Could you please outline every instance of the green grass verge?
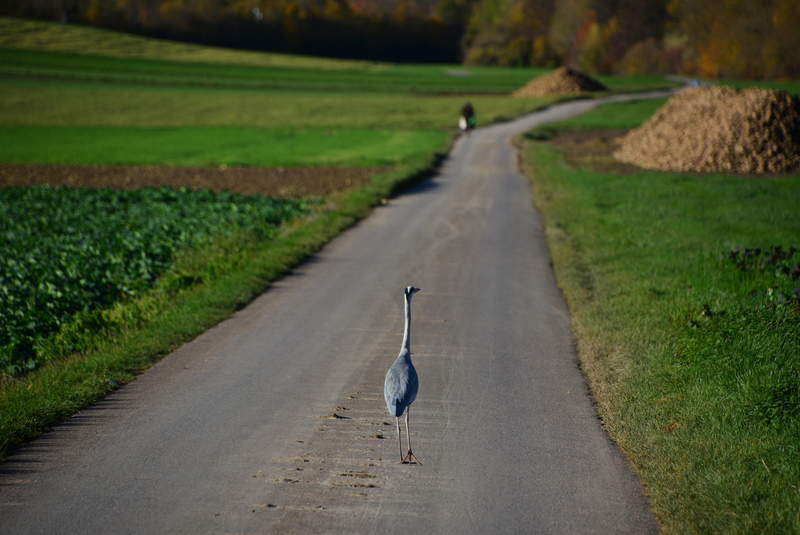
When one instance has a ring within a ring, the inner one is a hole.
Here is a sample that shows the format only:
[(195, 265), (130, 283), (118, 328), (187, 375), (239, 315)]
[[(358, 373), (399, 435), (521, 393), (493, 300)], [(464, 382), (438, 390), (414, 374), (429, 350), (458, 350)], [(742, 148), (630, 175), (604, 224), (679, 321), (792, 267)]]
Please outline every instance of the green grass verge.
[(783, 90), (795, 96), (800, 96), (800, 81), (789, 81), (791, 80), (777, 81), (773, 80), (767, 81), (750, 81), (726, 80), (719, 83), (726, 85), (730, 85), (742, 89), (749, 87), (758, 87)]
[(272, 166), (313, 165), (347, 165), (388, 166), (395, 165), (416, 154), (431, 152), (431, 147), (441, 146), (451, 135), (444, 130), (335, 129), (325, 130), (284, 128), (270, 129), (234, 126), (168, 127), (50, 126), (0, 126), (0, 161), (22, 163), (113, 164), (160, 164), (185, 166), (244, 165)]
[(274, 240), (264, 241), (242, 233), (227, 237), (219, 237), (207, 246), (182, 252), (171, 269), (159, 281), (157, 287), (140, 298), (119, 303), (104, 312), (102, 320), (95, 325), (82, 325), (81, 317), (65, 327), (52, 343), (58, 345), (63, 338), (72, 336), (69, 343), (81, 347), (80, 353), (58, 360), (19, 379), (7, 378), (0, 393), (0, 454), (38, 436), (47, 429), (129, 381), (177, 346), (192, 339), (249, 302), (292, 268), (306, 259), (339, 233), (367, 215), (382, 199), (393, 195), (424, 177), (444, 151), (444, 146), (438, 154), (418, 155), (391, 172), (376, 176), (368, 187), (332, 195), (327, 201), (326, 207), (286, 230)]
[[(609, 433), (625, 449), (643, 477), (656, 512), (667, 533), (800, 533), (800, 306), (791, 291), (800, 285), (784, 272), (800, 262), (800, 252), (771, 264), (774, 250), (743, 260), (744, 250), (732, 258), (731, 251), (740, 245), (767, 250), (776, 245), (800, 247), (800, 176), (758, 178), (723, 175), (693, 175), (642, 171), (628, 176), (571, 167), (552, 144), (530, 141), (525, 152), (539, 207), (545, 216), (547, 237), (558, 281), (568, 301), (581, 360)], [(636, 105), (617, 105), (569, 122), (584, 127), (603, 123), (605, 114), (623, 113), (631, 123), (647, 118)]]
[(643, 117), (650, 117), (661, 107), (666, 103), (669, 97), (637, 100), (627, 102), (607, 104), (597, 107), (589, 113), (563, 121), (548, 124), (546, 128), (554, 130), (567, 128), (582, 129), (625, 129), (634, 128), (640, 125)]

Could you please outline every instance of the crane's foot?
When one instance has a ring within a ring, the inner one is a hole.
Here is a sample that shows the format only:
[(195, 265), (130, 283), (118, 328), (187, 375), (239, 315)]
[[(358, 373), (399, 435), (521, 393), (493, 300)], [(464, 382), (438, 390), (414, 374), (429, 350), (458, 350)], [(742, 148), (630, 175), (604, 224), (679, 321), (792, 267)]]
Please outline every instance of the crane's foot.
[(410, 449), (409, 449), (405, 457), (401, 460), (399, 464), (404, 464), (407, 460), (410, 465), (411, 463), (411, 459), (413, 459), (418, 465), (422, 466), (422, 464), (416, 457), (412, 452)]

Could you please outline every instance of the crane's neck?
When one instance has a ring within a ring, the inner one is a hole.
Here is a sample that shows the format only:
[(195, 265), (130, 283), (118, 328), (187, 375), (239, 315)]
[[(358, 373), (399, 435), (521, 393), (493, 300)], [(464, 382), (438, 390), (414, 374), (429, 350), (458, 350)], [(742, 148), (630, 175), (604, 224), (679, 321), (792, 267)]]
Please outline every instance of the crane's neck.
[(407, 298), (405, 301), (405, 320), (404, 335), (401, 349), (405, 352), (408, 358), (410, 358), (410, 334), (411, 312), (411, 308), (410, 299)]

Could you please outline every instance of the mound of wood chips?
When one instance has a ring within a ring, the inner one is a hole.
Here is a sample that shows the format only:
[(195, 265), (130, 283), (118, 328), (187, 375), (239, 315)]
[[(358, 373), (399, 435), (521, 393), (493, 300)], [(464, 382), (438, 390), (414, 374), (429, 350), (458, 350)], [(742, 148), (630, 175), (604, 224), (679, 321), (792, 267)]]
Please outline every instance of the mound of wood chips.
[(608, 90), (604, 85), (584, 74), (567, 67), (561, 67), (547, 74), (539, 76), (533, 79), (524, 86), (513, 93), (513, 96), (525, 97), (534, 96), (544, 96), (563, 95)]
[(620, 148), (613, 154), (618, 160), (648, 169), (691, 172), (722, 172), (742, 174), (787, 173), (800, 171), (800, 100), (781, 90), (754, 88), (739, 90), (731, 87), (716, 86), (684, 89), (675, 95), (646, 122), (619, 139)]

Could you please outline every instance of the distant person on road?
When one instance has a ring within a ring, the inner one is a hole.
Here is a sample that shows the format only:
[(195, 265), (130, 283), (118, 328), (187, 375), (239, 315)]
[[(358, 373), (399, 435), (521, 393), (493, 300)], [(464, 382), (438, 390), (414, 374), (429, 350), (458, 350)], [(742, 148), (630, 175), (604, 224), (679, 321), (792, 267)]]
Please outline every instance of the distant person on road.
[(464, 104), (462, 110), (461, 117), (459, 122), (459, 126), (462, 131), (468, 131), (474, 128), (476, 123), (474, 111), (473, 107), (469, 101)]

